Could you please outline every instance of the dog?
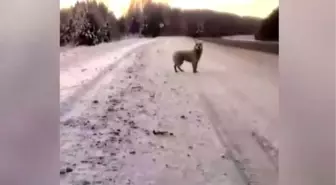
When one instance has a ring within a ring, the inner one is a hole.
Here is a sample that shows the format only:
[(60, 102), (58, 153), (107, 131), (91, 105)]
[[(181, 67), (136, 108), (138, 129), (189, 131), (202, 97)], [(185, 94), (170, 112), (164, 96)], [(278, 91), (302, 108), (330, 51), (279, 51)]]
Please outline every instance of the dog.
[(193, 73), (197, 73), (198, 72), (197, 70), (198, 64), (203, 52), (203, 43), (202, 43), (198, 41), (194, 40), (195, 42), (194, 48), (191, 50), (183, 50), (177, 51), (173, 53), (174, 69), (177, 74), (178, 71), (184, 72), (183, 68), (182, 70), (181, 67), (181, 66), (184, 62), (185, 61), (190, 62), (192, 65)]

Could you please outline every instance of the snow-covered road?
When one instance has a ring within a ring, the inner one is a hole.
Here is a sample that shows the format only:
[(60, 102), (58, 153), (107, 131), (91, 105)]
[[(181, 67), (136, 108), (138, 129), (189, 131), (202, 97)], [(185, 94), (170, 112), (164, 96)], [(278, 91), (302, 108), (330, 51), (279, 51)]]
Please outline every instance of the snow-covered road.
[(60, 133), (61, 143), (61, 185), (94, 184), (118, 185), (125, 184), (144, 185), (148, 184), (157, 185), (201, 185), (205, 184), (216, 185), (274, 184), (277, 177), (277, 151), (268, 145), (277, 146), (278, 104), (278, 56), (269, 54), (226, 47), (204, 42), (204, 53), (201, 59), (198, 74), (191, 73), (191, 66), (184, 64), (185, 73), (174, 73), (171, 58), (174, 50), (191, 48), (194, 44), (191, 39), (179, 37), (173, 38), (163, 37), (154, 39), (132, 39), (90, 47), (76, 48), (61, 52), (60, 72), (61, 110), (61, 129)]
[[(87, 55), (90, 52), (90, 47), (84, 48), (89, 51), (81, 53), (80, 48), (78, 52), (71, 51), (62, 53), (61, 57), (60, 74), (60, 100), (61, 120), (65, 120), (72, 111), (81, 112), (85, 106), (77, 106), (78, 100), (84, 96), (88, 96), (91, 97), (97, 91), (97, 87), (99, 87), (104, 83), (109, 83), (113, 74), (111, 71), (117, 66), (130, 64), (127, 62), (121, 62), (126, 56), (134, 52), (134, 50), (146, 44), (153, 42), (153, 40), (138, 40), (123, 40), (117, 43), (100, 45), (95, 48), (96, 52), (93, 53), (97, 56), (94, 56)], [(83, 59), (83, 55), (87, 57)], [(90, 54), (93, 54), (92, 50)]]

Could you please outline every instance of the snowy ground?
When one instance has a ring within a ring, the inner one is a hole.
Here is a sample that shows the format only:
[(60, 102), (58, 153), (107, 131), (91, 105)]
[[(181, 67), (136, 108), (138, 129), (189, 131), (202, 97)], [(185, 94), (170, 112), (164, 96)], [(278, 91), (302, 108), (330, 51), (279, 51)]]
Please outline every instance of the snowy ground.
[[(263, 184), (274, 181), (276, 175), (272, 166), (276, 156), (273, 149), (265, 153), (269, 144), (276, 146), (278, 117), (277, 107), (277, 56), (219, 46), (205, 42), (203, 56), (200, 63), (199, 74), (192, 74), (190, 64), (184, 64), (185, 73), (174, 74), (171, 58), (172, 52), (177, 49), (192, 48), (192, 41), (186, 38), (158, 38), (156, 39), (131, 39), (90, 47), (83, 47), (62, 51), (60, 64), (61, 117), (60, 135), (61, 139), (61, 168), (60, 172), (62, 185), (99, 184), (169, 185), (173, 184), (182, 185), (226, 185)], [(272, 142), (265, 143), (265, 137)]]

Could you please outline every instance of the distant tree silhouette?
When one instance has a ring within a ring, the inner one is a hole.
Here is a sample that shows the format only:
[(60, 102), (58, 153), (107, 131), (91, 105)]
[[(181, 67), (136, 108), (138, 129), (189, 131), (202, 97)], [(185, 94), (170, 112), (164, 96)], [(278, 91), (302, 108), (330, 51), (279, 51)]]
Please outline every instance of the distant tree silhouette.
[(159, 36), (161, 31), (160, 24), (161, 23), (160, 18), (159, 16), (155, 16), (155, 14), (151, 14), (153, 15), (149, 16), (148, 25), (148, 32), (152, 37), (156, 37)]
[[(133, 6), (137, 8), (129, 8), (127, 14), (128, 16), (136, 14), (142, 17), (142, 34), (146, 36), (171, 35), (186, 35), (196, 37), (215, 37), (239, 34), (255, 34), (260, 27), (261, 19), (252, 17), (242, 17), (232, 14), (219, 12), (208, 10), (183, 10), (176, 8), (171, 8), (167, 4), (155, 3), (149, 0), (142, 4), (144, 5), (139, 14), (139, 7)], [(161, 22), (165, 25), (162, 30), (160, 27)]]
[(144, 19), (142, 24), (141, 25), (141, 35), (146, 36), (148, 36), (149, 33), (148, 28), (148, 23), (147, 19)]
[(265, 18), (261, 24), (260, 28), (256, 34), (255, 33), (255, 38), (256, 40), (269, 41), (279, 41), (279, 8), (276, 8), (266, 19)]
[(166, 8), (167, 10), (167, 6), (165, 6), (162, 4), (153, 3), (149, 3), (144, 6), (144, 8), (143, 13), (146, 18), (146, 25), (145, 23), (146, 28), (145, 33), (146, 31), (146, 35), (150, 36), (155, 37), (159, 36), (161, 32), (160, 24), (164, 22), (163, 11), (164, 13)]
[(126, 31), (126, 22), (124, 17), (120, 17), (122, 18), (119, 18), (117, 22), (118, 26), (119, 29), (121, 33), (125, 33)]
[(130, 29), (130, 33), (134, 34), (139, 33), (140, 29), (140, 24), (135, 17), (133, 17), (131, 22)]

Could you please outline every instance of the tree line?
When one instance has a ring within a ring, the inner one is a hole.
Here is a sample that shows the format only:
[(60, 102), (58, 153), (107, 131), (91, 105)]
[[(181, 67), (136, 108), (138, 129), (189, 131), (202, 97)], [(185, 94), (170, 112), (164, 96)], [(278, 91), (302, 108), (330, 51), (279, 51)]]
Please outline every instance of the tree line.
[(60, 43), (62, 46), (67, 44), (78, 45), (95, 45), (104, 42), (108, 42), (115, 39), (119, 39), (123, 36), (129, 34), (139, 34), (143, 36), (154, 37), (161, 35), (164, 36), (178, 36), (209, 37), (218, 37), (239, 34), (253, 34), (257, 32), (262, 22), (262, 19), (251, 17), (242, 17), (232, 14), (207, 10), (184, 10), (177, 8), (172, 8), (165, 4), (148, 2), (141, 8), (129, 8), (126, 15), (118, 19), (109, 10), (105, 4), (94, 1), (85, 1), (81, 2), (77, 2), (73, 7), (60, 10)]
[(270, 41), (279, 41), (279, 8), (277, 8), (273, 11), (272, 11), (270, 15), (265, 19), (264, 20), (255, 35), (255, 39), (257, 40)]

